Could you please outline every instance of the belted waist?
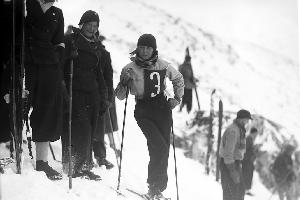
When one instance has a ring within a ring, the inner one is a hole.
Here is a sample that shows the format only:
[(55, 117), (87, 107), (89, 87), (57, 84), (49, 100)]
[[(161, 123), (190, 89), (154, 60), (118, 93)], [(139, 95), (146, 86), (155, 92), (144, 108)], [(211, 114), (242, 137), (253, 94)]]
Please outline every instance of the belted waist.
[(144, 98), (140, 98), (136, 96), (135, 99), (136, 103), (142, 103), (153, 102), (165, 99), (166, 101), (167, 97), (163, 94), (165, 93), (161, 93), (159, 94), (154, 97)]

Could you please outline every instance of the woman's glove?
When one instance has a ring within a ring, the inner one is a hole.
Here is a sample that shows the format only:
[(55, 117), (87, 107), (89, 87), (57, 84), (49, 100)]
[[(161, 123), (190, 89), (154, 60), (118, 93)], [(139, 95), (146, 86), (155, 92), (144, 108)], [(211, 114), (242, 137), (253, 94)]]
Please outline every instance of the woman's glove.
[(180, 101), (176, 100), (178, 99), (173, 98), (169, 98), (168, 101), (168, 105), (170, 106), (171, 110), (175, 108), (176, 106), (180, 104)]

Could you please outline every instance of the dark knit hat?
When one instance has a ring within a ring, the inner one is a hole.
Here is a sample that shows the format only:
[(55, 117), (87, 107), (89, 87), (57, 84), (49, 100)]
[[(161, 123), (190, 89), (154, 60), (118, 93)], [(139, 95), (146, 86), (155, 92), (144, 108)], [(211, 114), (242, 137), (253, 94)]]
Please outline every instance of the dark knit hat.
[(99, 16), (95, 11), (89, 10), (85, 12), (82, 16), (78, 25), (81, 25), (88, 22), (97, 22), (99, 26)]
[(155, 37), (151, 34), (143, 34), (143, 35), (139, 37), (137, 44), (137, 46), (145, 46), (152, 47), (154, 51), (155, 49), (156, 51), (157, 46), (156, 45), (156, 41)]
[(247, 119), (252, 119), (251, 115), (249, 111), (245, 110), (241, 109), (243, 110), (239, 110), (237, 113), (237, 117), (235, 118), (240, 119), (246, 118)]

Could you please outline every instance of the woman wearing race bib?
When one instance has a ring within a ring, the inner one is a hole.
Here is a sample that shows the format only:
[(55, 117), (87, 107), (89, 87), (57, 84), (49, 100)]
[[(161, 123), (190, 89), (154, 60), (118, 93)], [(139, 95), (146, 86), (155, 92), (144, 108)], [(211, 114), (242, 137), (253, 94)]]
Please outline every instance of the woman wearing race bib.
[[(126, 98), (126, 92), (128, 88), (131, 94), (135, 96), (136, 102), (134, 115), (138, 125), (141, 129), (147, 140), (148, 149), (150, 157), (150, 161), (148, 165), (148, 177), (147, 181), (149, 189), (148, 194), (151, 199), (155, 199), (163, 197), (161, 192), (166, 189), (168, 180), (167, 172), (171, 130), (172, 122), (172, 109), (179, 105), (184, 92), (184, 81), (181, 73), (179, 72), (167, 62), (159, 58), (156, 44), (156, 40), (154, 36), (150, 34), (143, 34), (138, 40), (136, 50), (132, 52), (131, 62), (125, 66), (122, 70), (119, 83), (115, 91), (118, 99), (122, 100)], [(167, 99), (165, 95), (166, 83), (166, 76), (172, 82), (174, 91), (174, 98)]]

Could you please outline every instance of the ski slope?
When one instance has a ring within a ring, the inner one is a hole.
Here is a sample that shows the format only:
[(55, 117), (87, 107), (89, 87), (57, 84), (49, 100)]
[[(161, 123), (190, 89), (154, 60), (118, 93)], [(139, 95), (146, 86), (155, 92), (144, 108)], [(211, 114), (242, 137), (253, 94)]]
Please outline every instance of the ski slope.
[[(222, 0), (222, 4), (216, 0), (154, 0), (150, 1), (134, 0), (63, 0), (56, 3), (64, 11), (65, 25), (72, 24), (76, 26), (83, 12), (90, 9), (100, 12), (100, 31), (107, 39), (104, 43), (111, 53), (113, 65), (115, 72), (114, 76), (116, 85), (122, 67), (129, 62), (128, 55), (135, 47), (138, 37), (145, 32), (153, 33), (157, 37), (159, 55), (169, 60), (176, 66), (183, 61), (185, 47), (190, 46), (195, 75), (200, 79), (198, 90), (202, 109), (209, 110), (209, 95), (212, 89), (216, 88), (224, 103), (224, 109), (234, 111), (242, 107), (249, 110), (253, 113), (262, 115), (282, 125), (299, 139), (300, 125), (300, 102), (299, 75), (297, 21), (296, 14), (297, 1), (293, 0), (282, 1), (278, 0)], [(24, 148), (24, 163), (22, 175), (15, 174), (14, 165), (8, 166), (4, 175), (0, 175), (0, 200), (38, 200), (42, 199), (73, 200), (95, 200), (140, 199), (127, 193), (127, 197), (118, 196), (112, 188), (116, 188), (118, 172), (117, 167), (109, 171), (102, 168), (95, 168), (94, 172), (100, 175), (104, 179), (99, 182), (77, 179), (73, 179), (73, 189), (69, 191), (67, 177), (60, 181), (55, 182), (49, 181), (43, 173), (34, 171), (26, 149)], [(146, 192), (147, 164), (149, 160), (146, 141), (136, 124), (133, 114), (134, 106), (134, 100), (131, 96), (128, 102), (122, 166), (121, 188), (129, 187), (142, 192)], [(208, 176), (204, 174), (204, 166), (197, 162), (184, 157), (183, 153), (180, 149), (176, 149), (180, 200), (189, 200), (207, 199), (215, 200), (222, 199), (222, 191), (220, 183), (216, 183), (214, 175)], [(173, 149), (171, 147), (169, 161), (169, 183), (164, 195), (176, 200), (176, 191), (174, 169)], [(254, 176), (253, 197), (246, 196), (245, 200), (256, 200), (269, 199), (271, 195), (260, 182), (256, 173)], [(174, 128), (175, 134), (180, 132), (191, 115), (184, 113), (179, 113), (177, 107), (174, 111)], [(117, 101), (118, 118), (120, 129), (122, 124), (124, 107), (124, 101)], [(59, 141), (52, 144), (56, 155), (60, 161), (61, 146)], [(113, 151), (108, 147), (108, 159), (116, 164)], [(61, 171), (61, 164), (52, 160), (49, 154), (50, 162), (57, 170)], [(0, 156), (9, 156), (3, 145), (0, 148)], [(277, 196), (272, 196), (272, 200), (278, 200)]]

